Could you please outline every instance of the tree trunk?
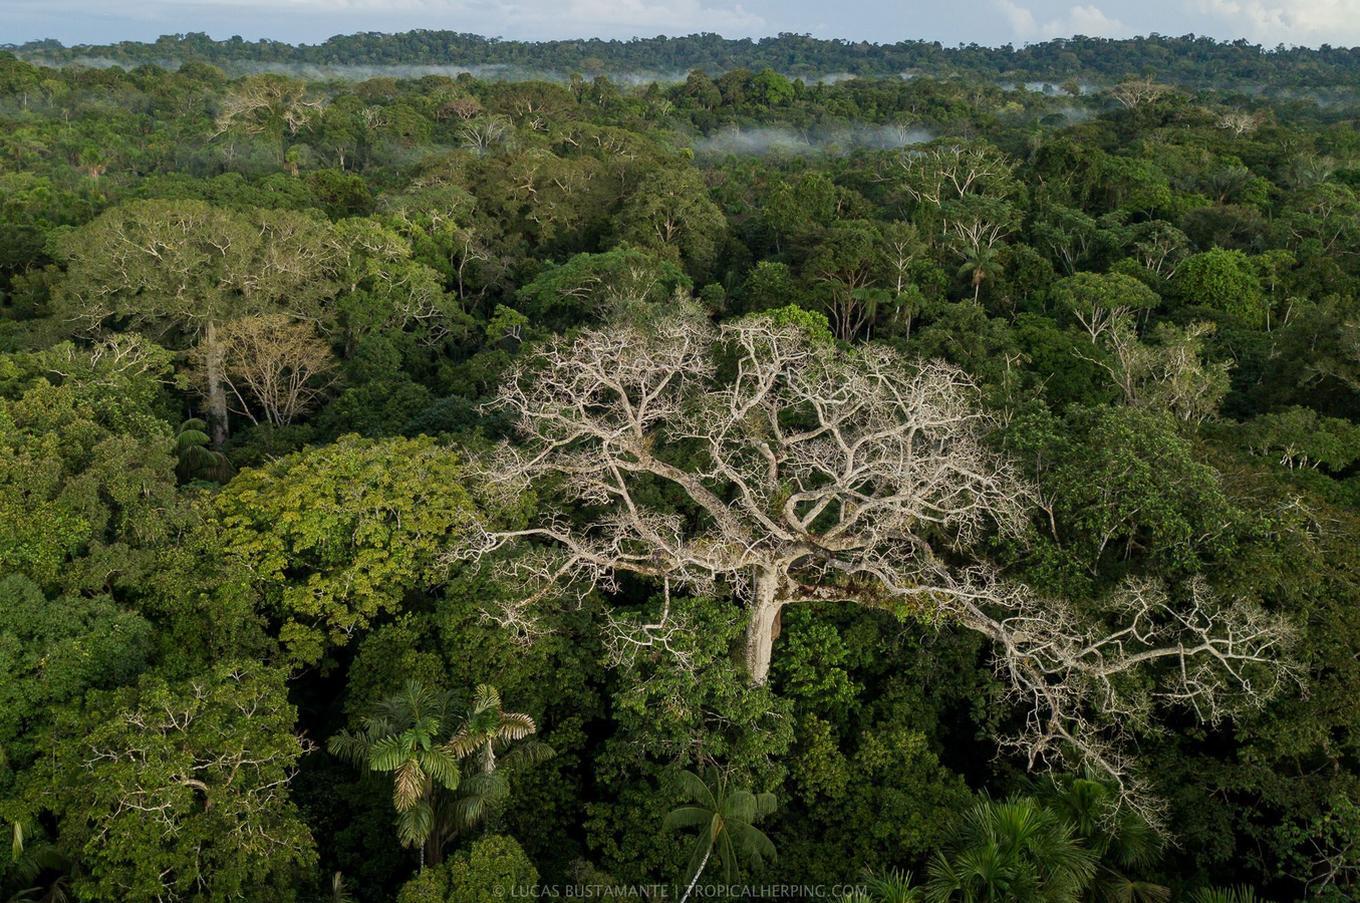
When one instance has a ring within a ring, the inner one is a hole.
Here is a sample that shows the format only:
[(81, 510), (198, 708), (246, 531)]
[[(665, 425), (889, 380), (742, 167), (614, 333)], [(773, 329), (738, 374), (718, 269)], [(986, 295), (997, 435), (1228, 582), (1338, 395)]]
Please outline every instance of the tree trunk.
[(420, 845), (420, 854), (421, 870), (426, 866), (439, 866), (443, 861), (444, 857), (443, 853), (449, 838), (445, 806), (447, 801), (442, 793), (434, 792), (429, 798), (432, 815), (432, 823), (430, 833)]
[(777, 600), (779, 577), (772, 573), (764, 573), (756, 578), (751, 608), (746, 632), (745, 663), (749, 678), (754, 685), (762, 685), (767, 681), (771, 661), (773, 641), (779, 636), (780, 614), (783, 603)]
[(203, 337), (206, 385), (207, 393), (208, 419), (213, 446), (220, 449), (225, 443), (228, 436), (228, 417), (224, 375), (225, 366), (223, 350), (218, 340), (215, 322), (209, 319)]
[(443, 839), (439, 830), (435, 828), (427, 839), (420, 845), (420, 861), (422, 870), (426, 865), (437, 866), (441, 864), (442, 860)]
[(689, 897), (697, 884), (698, 879), (702, 874), (711, 855), (712, 849), (712, 843), (709, 848), (689, 884), (679, 903), (686, 903)]

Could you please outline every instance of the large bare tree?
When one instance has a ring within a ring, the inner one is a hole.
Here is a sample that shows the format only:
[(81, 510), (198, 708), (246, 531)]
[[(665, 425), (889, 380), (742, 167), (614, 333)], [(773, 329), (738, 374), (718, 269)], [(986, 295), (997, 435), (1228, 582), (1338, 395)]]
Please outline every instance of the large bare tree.
[[(523, 590), (489, 615), (528, 638), (536, 632), (535, 607), (562, 593), (614, 588), (624, 572), (709, 592), (719, 583), (733, 590), (748, 610), (744, 660), (753, 682), (767, 680), (782, 607), (807, 600), (878, 606), (979, 630), (992, 640), (997, 674), (1032, 713), (1019, 743), (1035, 762), (1074, 757), (1101, 766), (1135, 795), (1136, 784), (1121, 743), (1160, 699), (1183, 702), (1217, 718), (1237, 690), (1249, 701), (1266, 697), (1282, 676), (1275, 654), (1289, 639), (1286, 626), (1244, 603), (1216, 604), (1207, 588), (1197, 585), (1187, 609), (1157, 584), (1129, 584), (1110, 604), (1113, 619), (1090, 616), (1061, 601), (1040, 599), (970, 553), (988, 531), (1022, 534), (1032, 490), (984, 441), (991, 424), (964, 372), (943, 363), (909, 361), (882, 346), (847, 350), (769, 318), (752, 318), (716, 328), (684, 312), (647, 326), (620, 325), (550, 342), (506, 384), (497, 402), (517, 418), (523, 442), (505, 445), (485, 465), (488, 479), (509, 494), (550, 479), (567, 501), (584, 505), (584, 513), (551, 512), (529, 529), (485, 533), (481, 543), (454, 554), (476, 559), (497, 551), (501, 569)], [(610, 617), (615, 650), (677, 646), (684, 629), (667, 610), (648, 625)], [(660, 507), (658, 485), (685, 499), (692, 512)], [(1133, 670), (1151, 671), (1163, 681), (1155, 689)]]
[[(287, 425), (313, 409), (336, 379), (336, 362), (328, 342), (321, 338), (314, 324), (296, 321), (285, 314), (266, 314), (258, 316), (243, 317), (225, 324), (219, 334), (222, 359), (222, 380), (229, 394), (228, 408), (258, 424), (261, 420), (279, 426)], [(206, 351), (200, 345), (190, 356), (197, 369), (202, 370)]]

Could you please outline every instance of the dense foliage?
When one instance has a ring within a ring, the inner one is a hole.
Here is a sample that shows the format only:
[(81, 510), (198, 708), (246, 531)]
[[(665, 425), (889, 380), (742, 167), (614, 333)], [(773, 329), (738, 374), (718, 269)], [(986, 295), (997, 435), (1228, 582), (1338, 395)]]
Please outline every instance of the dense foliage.
[(676, 76), (697, 68), (715, 75), (734, 69), (770, 69), (790, 77), (940, 75), (1108, 83), (1132, 75), (1156, 73), (1165, 80), (1201, 87), (1307, 88), (1352, 87), (1360, 62), (1360, 49), (1341, 47), (1264, 47), (1241, 40), (1229, 42), (1191, 35), (1112, 39), (1080, 36), (1022, 45), (991, 47), (974, 44), (947, 47), (937, 42), (906, 40), (891, 44), (818, 38), (790, 33), (758, 39), (728, 39), (713, 33), (625, 40), (583, 39), (530, 42), (435, 30), (419, 30), (397, 34), (365, 33), (335, 36), (318, 45), (294, 45), (272, 40), (246, 41), (237, 36), (219, 42), (202, 33), (163, 36), (156, 41), (65, 47), (51, 39), (10, 47), (27, 57), (41, 62), (109, 61), (122, 65), (206, 62), (230, 66), (471, 66), (491, 74), (552, 73), (564, 78), (571, 73)]
[[(1355, 79), (1357, 51), (1274, 51), (1188, 39), (1055, 42), (1022, 50), (716, 39), (528, 45), (416, 32), (335, 39), (315, 49), (186, 38), (78, 51), (157, 68), (49, 68), (0, 53), (0, 819), (13, 839), (0, 871), (3, 899), (483, 901), (536, 885), (749, 884), (862, 884), (854, 900), (1231, 899), (1227, 886), (1250, 885), (1259, 899), (1353, 900), (1360, 889), (1360, 139), (1353, 102), (1247, 96), (1248, 80), (1315, 89)], [(588, 72), (695, 68), (672, 84), (427, 77), (322, 83), (217, 69), (224, 62), (510, 63)], [(1014, 75), (1103, 81), (1108, 89), (1059, 95), (997, 85)], [(787, 77), (832, 71), (891, 74), (822, 85)], [(23, 54), (58, 61), (76, 52), (30, 45)], [(1200, 667), (1184, 635), (1222, 657)]]

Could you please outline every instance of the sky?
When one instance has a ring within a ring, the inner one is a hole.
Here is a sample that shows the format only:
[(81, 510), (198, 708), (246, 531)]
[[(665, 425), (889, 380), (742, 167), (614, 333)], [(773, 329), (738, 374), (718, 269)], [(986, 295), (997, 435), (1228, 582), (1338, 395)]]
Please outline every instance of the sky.
[(233, 36), (314, 43), (335, 34), (362, 31), (400, 31), (416, 28), (449, 29), (511, 39), (543, 39), (589, 37), (621, 38), (715, 32), (731, 37), (760, 37), (784, 32), (809, 33), (817, 37), (886, 42), (919, 38), (946, 43), (1018, 44), (1077, 34), (1110, 37), (1155, 33), (1174, 35), (1193, 33), (1225, 39), (1244, 38), (1270, 46), (1282, 44), (1360, 46), (1360, 0), (1096, 0), (1075, 4), (1061, 0), (629, 0), (0, 0), (0, 44), (54, 37), (66, 43), (106, 43), (122, 40), (152, 40), (163, 33), (206, 32), (217, 39)]

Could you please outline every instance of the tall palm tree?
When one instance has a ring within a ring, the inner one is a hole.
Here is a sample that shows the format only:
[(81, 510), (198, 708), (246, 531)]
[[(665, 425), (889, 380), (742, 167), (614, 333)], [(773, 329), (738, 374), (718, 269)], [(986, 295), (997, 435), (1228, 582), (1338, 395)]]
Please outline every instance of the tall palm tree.
[(773, 812), (777, 805), (772, 793), (755, 793), (730, 787), (726, 776), (710, 769), (705, 779), (690, 771), (681, 771), (679, 777), (682, 789), (693, 804), (672, 810), (663, 820), (662, 831), (669, 831), (684, 828), (698, 828), (699, 832), (685, 874), (689, 876), (689, 884), (679, 903), (685, 903), (712, 857), (716, 854), (725, 882), (733, 882), (742, 859), (758, 865), (767, 858), (774, 859), (776, 852), (773, 844), (766, 835), (754, 826), (755, 822)]
[(980, 295), (980, 287), (986, 281), (999, 275), (1002, 269), (1001, 260), (998, 248), (984, 244), (975, 244), (960, 252), (963, 258), (958, 273), (961, 277), (968, 279), (974, 290), (974, 301), (978, 302)]
[(930, 862), (926, 899), (934, 903), (1077, 903), (1095, 874), (1096, 858), (1075, 836), (1072, 827), (1031, 798), (1022, 797), (1003, 802), (985, 801), (967, 812), (953, 836)]
[(401, 692), (380, 701), (366, 718), (360, 732), (343, 731), (330, 739), (328, 746), (331, 753), (369, 770), (393, 774), (393, 805), (397, 812), (398, 835), (404, 846), (419, 847), (422, 869), (428, 852), (437, 860), (439, 845), (427, 851), (436, 828), (439, 789), (454, 790), (460, 785), (459, 759), (442, 739), (448, 723), (449, 694), (409, 680)]
[(448, 741), (448, 748), (460, 759), (475, 759), (483, 774), (495, 771), (497, 754), (513, 742), (532, 736), (538, 730), (534, 721), (528, 714), (503, 711), (501, 696), (494, 687), (483, 684), (477, 686), (470, 706), (460, 727)]
[(499, 691), (488, 685), (478, 685), (461, 724), (446, 744), (450, 753), (468, 766), (454, 809), (458, 828), (470, 828), (487, 819), (509, 795), (509, 785), (502, 767), (534, 764), (553, 755), (553, 751), (547, 744), (531, 739), (538, 729), (532, 717), (523, 713), (504, 711)]

